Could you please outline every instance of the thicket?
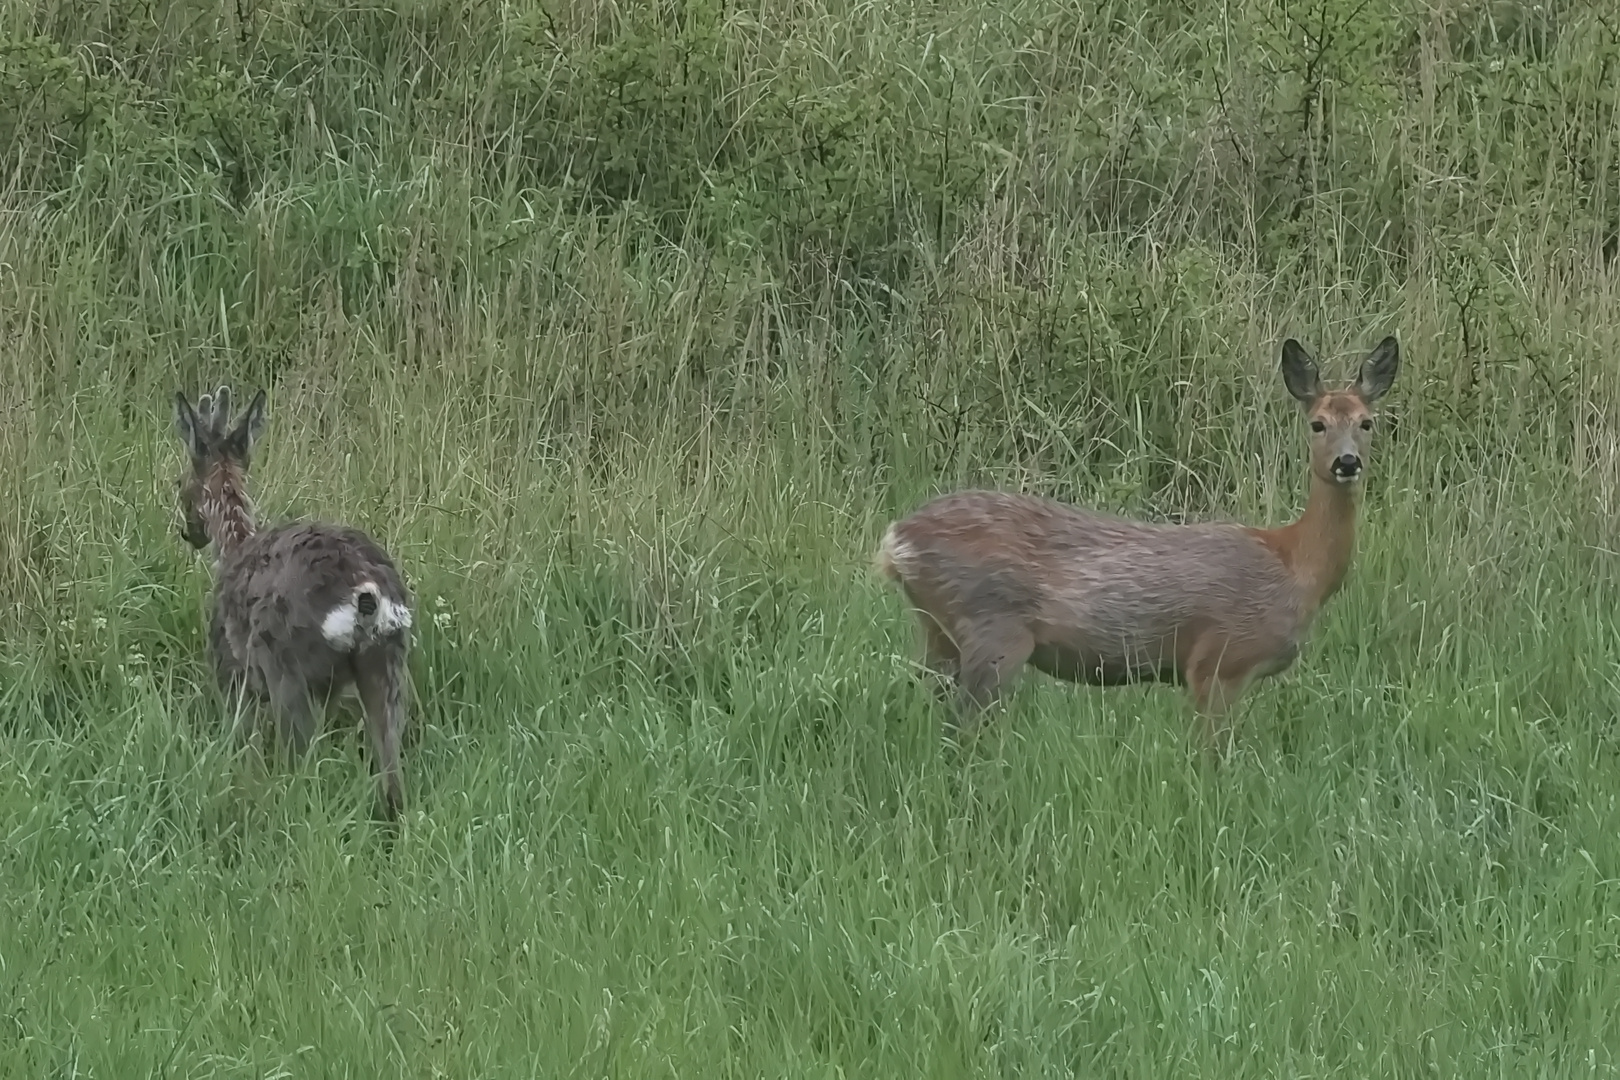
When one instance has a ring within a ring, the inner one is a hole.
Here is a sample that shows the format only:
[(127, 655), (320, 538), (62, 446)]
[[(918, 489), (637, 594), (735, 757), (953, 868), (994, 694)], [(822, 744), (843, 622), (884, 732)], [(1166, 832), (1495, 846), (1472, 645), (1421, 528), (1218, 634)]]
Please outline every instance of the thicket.
[(694, 338), (624, 371), (608, 356), (566, 366), (523, 354), (492, 358), (562, 431), (683, 401), (727, 414), (771, 377), (798, 370), (836, 428), (891, 423), (923, 433), (920, 466), (937, 470), (960, 458), (1030, 461), (1060, 449), (1069, 464), (1118, 465), (1127, 441), (1161, 464), (1138, 479), (1154, 490), (1176, 482), (1170, 461), (1235, 452), (1210, 422), (1253, 398), (1215, 375), (1271, 363), (1274, 339), (1233, 339), (1232, 296), (1268, 296), (1263, 323), (1357, 349), (1385, 328), (1403, 330), (1425, 386), (1412, 407), (1486, 444), (1535, 420), (1564, 436), (1604, 443), (1612, 340), (1585, 333), (1620, 246), (1620, 19), (1602, 2), (1303, 0), (852, 4), (844, 0), (336, 4), (330, 2), (10, 2), (0, 26), (0, 199), (8, 215), (6, 335), (44, 332), (56, 360), (14, 362), (13, 393), (44, 402), (93, 373), (132, 390), (155, 355), (196, 376), (223, 349), (264, 380), (310, 363), (312, 327), (322, 309), (367, 321), (404, 369), (431, 364), (448, 339), (520, 340), (525, 320), (588, 336), (608, 272), (655, 309), (698, 311)]

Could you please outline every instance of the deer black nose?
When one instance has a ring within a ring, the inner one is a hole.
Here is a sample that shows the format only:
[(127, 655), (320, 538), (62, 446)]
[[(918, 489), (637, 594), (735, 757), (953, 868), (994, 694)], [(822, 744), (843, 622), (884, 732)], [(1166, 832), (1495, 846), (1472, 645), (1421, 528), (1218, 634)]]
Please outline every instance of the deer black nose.
[(1339, 456), (1333, 463), (1332, 468), (1335, 474), (1343, 476), (1354, 476), (1362, 469), (1362, 463), (1358, 455), (1347, 453)]

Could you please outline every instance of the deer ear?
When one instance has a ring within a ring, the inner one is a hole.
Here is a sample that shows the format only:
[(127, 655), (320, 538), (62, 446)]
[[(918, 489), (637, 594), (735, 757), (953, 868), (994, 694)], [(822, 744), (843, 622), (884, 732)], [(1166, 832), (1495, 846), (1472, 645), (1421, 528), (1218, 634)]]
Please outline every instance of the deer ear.
[(1388, 336), (1376, 347), (1363, 364), (1357, 388), (1364, 401), (1370, 404), (1382, 397), (1390, 388), (1398, 373), (1400, 362), (1398, 340), (1393, 336)]
[(199, 436), (199, 418), (182, 391), (177, 391), (174, 400), (174, 421), (176, 430), (191, 456), (201, 459), (204, 451), (203, 444)]
[(1315, 401), (1321, 392), (1319, 373), (1316, 365), (1304, 348), (1295, 340), (1291, 338), (1283, 343), (1281, 369), (1286, 388), (1297, 401), (1307, 405)]
[(245, 457), (262, 435), (267, 425), (267, 404), (265, 391), (260, 390), (252, 400), (237, 426), (231, 434), (230, 440), (234, 448)]

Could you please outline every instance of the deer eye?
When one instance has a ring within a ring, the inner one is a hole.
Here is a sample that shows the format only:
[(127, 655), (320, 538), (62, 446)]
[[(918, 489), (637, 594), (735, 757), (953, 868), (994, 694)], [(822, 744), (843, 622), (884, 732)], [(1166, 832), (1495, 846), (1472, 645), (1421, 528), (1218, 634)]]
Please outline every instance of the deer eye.
[(1326, 426), (1325, 422), (1319, 419), (1313, 419), (1310, 423), (1311, 430), (1316, 433), (1321, 433), (1326, 430)]
[(1372, 430), (1374, 423), (1371, 418), (1366, 418), (1361, 421), (1360, 426), (1362, 430), (1367, 431)]

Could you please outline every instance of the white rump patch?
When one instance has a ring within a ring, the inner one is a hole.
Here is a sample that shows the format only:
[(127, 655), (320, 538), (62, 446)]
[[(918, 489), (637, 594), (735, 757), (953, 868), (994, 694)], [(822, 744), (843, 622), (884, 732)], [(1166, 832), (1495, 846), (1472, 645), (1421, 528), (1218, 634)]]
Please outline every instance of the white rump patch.
[[(412, 614), (406, 605), (384, 597), (374, 582), (366, 581), (355, 587), (348, 602), (335, 608), (322, 620), (322, 634), (332, 647), (341, 650), (352, 649), (359, 638), (388, 636), (409, 628), (412, 624)], [(371, 614), (362, 614), (359, 601), (362, 595), (369, 595), (376, 604)]]
[(386, 635), (410, 628), (412, 624), (412, 614), (407, 606), (379, 596), (378, 608), (375, 614), (374, 621), (377, 633)]
[(342, 650), (352, 648), (355, 638), (357, 611), (352, 600), (348, 603), (338, 606), (328, 613), (322, 623), (321, 629), (323, 636), (332, 647)]
[(879, 570), (884, 573), (903, 575), (908, 569), (907, 565), (912, 559), (915, 553), (913, 548), (899, 537), (896, 526), (891, 525), (884, 535), (880, 544), (877, 561)]

